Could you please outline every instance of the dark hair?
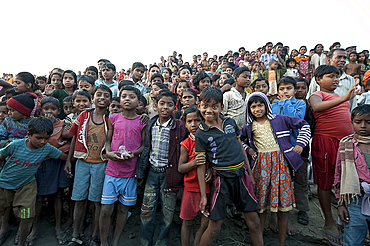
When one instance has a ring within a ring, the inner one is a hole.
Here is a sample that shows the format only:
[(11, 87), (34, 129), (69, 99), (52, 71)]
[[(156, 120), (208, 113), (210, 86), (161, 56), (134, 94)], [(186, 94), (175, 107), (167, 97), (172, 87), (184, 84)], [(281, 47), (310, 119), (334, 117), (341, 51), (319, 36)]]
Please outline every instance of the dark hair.
[(279, 90), (279, 86), (282, 84), (292, 84), (295, 90), (297, 86), (296, 81), (295, 79), (289, 76), (285, 76), (287, 77), (284, 77), (277, 82), (277, 87)]
[(274, 47), (278, 47), (276, 46), (281, 45), (283, 48), (283, 43), (279, 42), (277, 42)]
[(286, 66), (287, 65), (291, 62), (294, 62), (294, 64), (297, 64), (296, 60), (293, 58), (288, 58), (286, 62)]
[(164, 89), (168, 89), (168, 87), (164, 84), (159, 82), (155, 82), (157, 83), (152, 84), (158, 86), (161, 90)]
[(16, 77), (17, 77), (22, 81), (27, 84), (31, 83), (31, 90), (34, 91), (39, 89), (39, 86), (35, 83), (35, 79), (33, 75), (31, 73), (27, 72), (21, 72), (16, 75)]
[(192, 70), (190, 66), (187, 65), (183, 65), (179, 67), (178, 73), (179, 75), (181, 71), (185, 69), (187, 69), (191, 72), (189, 73), (192, 74)]
[(74, 83), (73, 90), (76, 90), (77, 86), (77, 77), (76, 73), (71, 70), (65, 70), (62, 75), (62, 84), (64, 89), (63, 80), (64, 76), (66, 73), (71, 74), (74, 78)]
[(195, 99), (197, 99), (197, 95), (198, 96), (195, 90), (194, 90), (190, 88), (186, 88), (183, 90), (183, 94), (185, 92), (190, 92)]
[(152, 68), (157, 67), (159, 71), (160, 69), (160, 67), (159, 66), (154, 64), (155, 65), (151, 65), (149, 68), (149, 72)]
[(119, 92), (121, 88), (128, 85), (133, 86), (135, 86), (135, 83), (133, 81), (129, 80), (120, 80), (119, 83), (118, 88)]
[(163, 76), (159, 73), (156, 73), (151, 76), (151, 80), (150, 81), (152, 82), (154, 78), (160, 78), (162, 81), (163, 84), (164, 80)]
[(53, 132), (53, 124), (51, 120), (43, 117), (33, 117), (28, 123), (28, 132), (31, 137), (34, 134), (38, 134), (45, 133), (45, 132), (49, 135), (51, 135)]
[(144, 67), (143, 63), (139, 62), (134, 62), (132, 66), (132, 70), (133, 72), (136, 68), (140, 68), (140, 67), (144, 69), (144, 72), (146, 70), (145, 65)]
[(211, 82), (212, 84), (218, 80), (218, 78), (219, 80), (221, 76), (217, 74), (213, 75), (211, 78)]
[(271, 44), (272, 45), (274, 44), (271, 42), (267, 42), (265, 45), (265, 47)]
[(163, 71), (166, 70), (170, 73), (169, 74), (170, 78), (172, 74), (172, 70), (171, 69), (166, 67), (166, 68), (163, 69), (162, 73), (163, 75)]
[(365, 58), (364, 63), (365, 65), (368, 64), (368, 59), (365, 53), (365, 50), (358, 53), (358, 59), (360, 54), (364, 54)]
[(93, 86), (95, 86), (95, 81), (93, 77), (86, 75), (81, 75), (78, 80), (78, 82), (82, 81), (86, 81), (87, 82)]
[(89, 92), (87, 90), (83, 89), (81, 89), (74, 91), (74, 93), (72, 95), (72, 101), (74, 101), (78, 95), (84, 96), (88, 98), (90, 102), (91, 100), (91, 96)]
[(113, 102), (114, 101), (118, 101), (116, 102), (120, 103), (120, 97), (115, 96), (114, 98), (113, 96), (111, 101)]
[(310, 83), (307, 79), (302, 77), (299, 77), (295, 79), (296, 81), (296, 83), (301, 82), (305, 82), (307, 86), (308, 89)]
[(6, 101), (1, 101), (0, 104), (0, 106), (7, 106), (7, 105)]
[(314, 77), (317, 78), (321, 78), (326, 74), (336, 73), (336, 74), (340, 75), (338, 68), (332, 65), (321, 65), (315, 70)]
[(144, 104), (144, 108), (145, 107), (147, 106), (147, 102), (146, 98), (142, 95), (140, 95), (139, 100), (140, 101)]
[(41, 109), (46, 103), (50, 103), (54, 105), (59, 109), (60, 109), (60, 103), (58, 99), (54, 97), (48, 96), (50, 97), (47, 97), (41, 100), (41, 107), (40, 105)]
[(274, 63), (278, 63), (278, 61), (276, 60), (270, 60), (269, 62), (269, 66), (270, 66)]
[(316, 50), (319, 45), (321, 45), (323, 48), (324, 50), (324, 46), (321, 44), (316, 44), (314, 48), (314, 51), (316, 54)]
[(230, 78), (229, 78), (225, 80), (224, 81), (224, 85), (227, 84), (233, 85), (235, 82), (235, 81), (232, 77)]
[(208, 103), (209, 102), (212, 100), (215, 100), (217, 104), (218, 103), (221, 103), (222, 106), (223, 102), (223, 94), (221, 90), (219, 88), (215, 87), (206, 87), (201, 93), (199, 97), (199, 102), (204, 101)]
[(50, 84), (51, 84), (51, 80), (54, 75), (58, 75), (62, 80), (62, 74), (60, 73), (51, 73), (48, 78), (48, 79), (47, 83)]
[(47, 78), (44, 76), (37, 76), (35, 80), (41, 80), (45, 82), (46, 84)]
[(230, 73), (222, 72), (220, 76), (224, 74), (226, 74), (226, 75), (228, 79), (233, 77), (229, 74)]
[(251, 62), (250, 63), (251, 67), (257, 63), (259, 64), (259, 62), (257, 61), (253, 61)]
[(269, 83), (267, 79), (263, 77), (258, 77), (258, 78), (254, 80), (251, 84), (251, 86), (253, 89), (254, 90), (255, 90), (256, 82), (260, 81), (264, 81), (269, 89)]
[(355, 54), (357, 58), (356, 57), (356, 62), (358, 60), (359, 56), (360, 55), (356, 52), (350, 52), (349, 56), (348, 54), (348, 58), (349, 58), (351, 54)]
[(20, 92), (15, 92), (14, 88), (10, 88), (6, 90), (5, 93), (6, 94), (10, 94), (14, 96), (16, 95), (23, 94)]
[(355, 76), (359, 76), (359, 74), (357, 73), (353, 73), (349, 75), (353, 77)]
[(72, 100), (72, 96), (68, 96), (64, 98), (62, 102), (63, 102), (63, 104), (66, 102), (71, 102), (72, 104), (73, 98)]
[(192, 105), (194, 106), (191, 106), (185, 110), (185, 111), (181, 118), (184, 122), (186, 122), (186, 118), (188, 114), (193, 113), (195, 112), (202, 120), (203, 118), (197, 106), (196, 105)]
[(240, 47), (238, 50), (240, 53), (240, 50), (244, 49), (245, 51), (245, 48), (244, 47)]
[(105, 59), (99, 59), (97, 63), (104, 62), (104, 63), (109, 62), (111, 62), (109, 60)]
[(335, 46), (337, 45), (341, 45), (340, 42), (334, 42), (330, 47), (329, 49), (331, 50), (334, 49)]
[(169, 91), (171, 90), (161, 90), (157, 95), (155, 99), (158, 103), (160, 99), (164, 97), (171, 97), (171, 98), (175, 105), (176, 105), (177, 99), (177, 94), (174, 94), (176, 93)]
[(189, 87), (190, 89), (190, 84), (185, 80), (181, 80), (175, 85), (174, 90), (175, 94), (180, 83), (186, 83), (188, 89)]
[(233, 76), (237, 78), (243, 73), (246, 72), (251, 72), (249, 68), (245, 67), (239, 67), (235, 69), (233, 73)]
[(333, 49), (329, 51), (329, 52), (327, 55), (326, 54), (327, 58), (332, 58), (336, 50), (337, 51), (347, 51), (345, 49), (341, 48), (336, 48), (338, 49)]
[(122, 91), (126, 90), (128, 91), (132, 91), (136, 94), (137, 98), (140, 98), (141, 93), (140, 90), (135, 87), (130, 85), (125, 85), (127, 86), (123, 86), (120, 90), (119, 96), (120, 95), (121, 97)]
[(193, 80), (193, 83), (192, 81), (194, 88), (195, 86), (195, 89), (199, 90), (199, 85), (200, 81), (206, 78), (209, 78), (211, 80), (208, 74), (204, 72), (199, 72)]
[(266, 103), (262, 97), (260, 96), (254, 95), (256, 96), (253, 96), (248, 99), (248, 103), (249, 107), (250, 107), (252, 103), (256, 103), (258, 102), (263, 103), (266, 107)]
[(94, 66), (90, 66), (85, 69), (85, 73), (90, 70), (95, 72), (97, 76), (98, 74), (98, 69)]
[(365, 105), (360, 105), (353, 109), (351, 113), (351, 120), (352, 122), (355, 116), (360, 116), (366, 114), (370, 114), (370, 105), (368, 104), (363, 104)]
[(101, 69), (106, 68), (113, 70), (115, 73), (116, 69), (115, 65), (109, 62), (105, 62), (101, 67)]
[(112, 97), (112, 92), (109, 87), (103, 84), (99, 84), (98, 86), (93, 87), (92, 91), (92, 95), (93, 97), (98, 89), (108, 92), (110, 96), (110, 100)]

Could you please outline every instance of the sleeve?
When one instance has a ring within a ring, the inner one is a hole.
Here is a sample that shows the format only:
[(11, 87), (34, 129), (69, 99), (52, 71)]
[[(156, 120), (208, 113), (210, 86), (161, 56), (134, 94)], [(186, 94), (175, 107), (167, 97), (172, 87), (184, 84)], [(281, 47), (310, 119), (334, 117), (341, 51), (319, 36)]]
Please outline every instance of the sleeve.
[(340, 191), (341, 173), (341, 165), (340, 152), (338, 149), (337, 154), (337, 156), (335, 166), (334, 184), (335, 195), (337, 199), (338, 198), (340, 197)]
[(307, 122), (301, 119), (293, 117), (287, 116), (283, 116), (284, 120), (286, 124), (289, 129), (297, 129), (299, 130), (299, 134), (297, 138), (296, 145), (298, 145), (304, 148), (308, 143), (311, 137), (311, 132), (310, 127)]
[(246, 152), (247, 154), (250, 148), (250, 146), (248, 144), (248, 138), (247, 129), (247, 125), (243, 126), (243, 127), (240, 132), (240, 138), (243, 146)]
[(202, 135), (203, 135), (200, 129), (198, 129), (195, 135), (195, 154), (197, 155), (201, 154), (205, 154), (207, 149), (207, 145)]
[(78, 130), (79, 127), (82, 122), (83, 124), (83, 114), (84, 116), (86, 111), (83, 111), (76, 119), (71, 127), (69, 131), (69, 134), (76, 136), (77, 136)]
[(285, 102), (283, 108), (283, 114), (286, 115), (302, 119), (304, 119), (306, 111), (306, 104), (304, 101), (300, 100), (296, 100), (296, 101), (295, 105), (292, 104), (292, 100), (284, 100)]
[(189, 152), (190, 149), (188, 145), (189, 141), (187, 141), (187, 139), (183, 141), (179, 144), (182, 146)]
[(314, 54), (311, 58), (311, 62), (314, 66), (314, 67), (316, 70), (319, 65), (319, 56), (316, 54)]
[(58, 99), (59, 101), (59, 89), (58, 89), (54, 91), (50, 96)]
[(357, 104), (360, 105), (364, 104), (365, 102), (365, 98), (364, 93), (360, 95), (357, 100)]
[(0, 148), (0, 153), (1, 155), (6, 157), (11, 156), (14, 152), (16, 143), (14, 142), (11, 143), (5, 147), (1, 149)]
[(223, 95), (223, 103), (224, 107), (222, 111), (222, 113), (225, 117), (227, 115), (228, 109), (228, 104), (230, 96), (229, 97), (230, 93), (231, 92), (225, 92)]
[(61, 156), (62, 152), (62, 151), (53, 146), (48, 143), (47, 148), (48, 146), (48, 153), (49, 151), (48, 156), (50, 158), (57, 159)]
[(237, 140), (238, 139), (241, 137), (240, 134), (240, 130), (238, 126), (237, 125), (235, 120), (233, 120), (234, 124), (235, 132)]
[(6, 126), (8, 119), (9, 118), (5, 118), (3, 122), (0, 125), (0, 140), (7, 140), (9, 135), (9, 133)]

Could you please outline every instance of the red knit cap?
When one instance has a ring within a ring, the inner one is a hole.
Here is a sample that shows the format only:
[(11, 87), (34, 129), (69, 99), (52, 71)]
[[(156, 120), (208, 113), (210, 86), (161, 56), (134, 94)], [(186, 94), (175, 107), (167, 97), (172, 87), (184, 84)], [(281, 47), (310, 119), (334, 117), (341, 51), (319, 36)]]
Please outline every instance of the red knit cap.
[(7, 101), (7, 105), (13, 108), (22, 114), (26, 116), (30, 116), (34, 107), (34, 99), (38, 98), (32, 93), (24, 93), (15, 96), (11, 98)]

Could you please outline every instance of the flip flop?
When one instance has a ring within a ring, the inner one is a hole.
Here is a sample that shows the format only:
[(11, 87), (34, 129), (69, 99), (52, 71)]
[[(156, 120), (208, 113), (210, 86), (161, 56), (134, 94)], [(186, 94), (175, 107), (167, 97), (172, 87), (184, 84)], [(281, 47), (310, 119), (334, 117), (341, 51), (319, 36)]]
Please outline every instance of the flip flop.
[(308, 225), (309, 223), (309, 218), (307, 212), (303, 211), (299, 211), (298, 214), (297, 219), (298, 223), (299, 223), (303, 225)]
[(330, 237), (340, 240), (344, 238), (343, 237), (342, 234), (339, 234), (339, 236), (333, 234), (327, 231), (326, 231), (324, 227), (322, 227), (322, 228), (325, 233), (327, 237), (327, 239), (331, 245), (337, 246), (341, 246), (344, 244), (339, 244), (331, 240)]
[(0, 245), (4, 244), (7, 239), (9, 236), (11, 232), (9, 229), (7, 232), (1, 235), (0, 236)]

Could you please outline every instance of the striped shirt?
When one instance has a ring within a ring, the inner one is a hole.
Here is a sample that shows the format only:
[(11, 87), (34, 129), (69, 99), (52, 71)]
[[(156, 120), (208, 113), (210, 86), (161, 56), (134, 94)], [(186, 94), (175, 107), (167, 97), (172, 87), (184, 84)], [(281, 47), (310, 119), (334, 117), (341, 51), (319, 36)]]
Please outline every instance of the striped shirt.
[(158, 117), (158, 119), (152, 128), (152, 147), (150, 152), (149, 163), (155, 167), (163, 167), (167, 166), (168, 162), (169, 144), (170, 135), (170, 131), (172, 124), (173, 119), (171, 117), (168, 121), (161, 125)]

